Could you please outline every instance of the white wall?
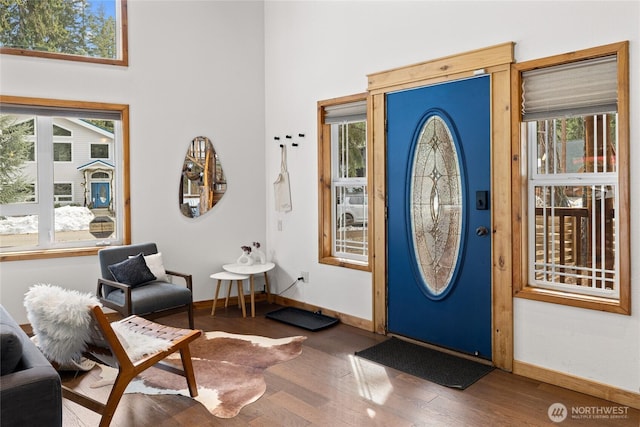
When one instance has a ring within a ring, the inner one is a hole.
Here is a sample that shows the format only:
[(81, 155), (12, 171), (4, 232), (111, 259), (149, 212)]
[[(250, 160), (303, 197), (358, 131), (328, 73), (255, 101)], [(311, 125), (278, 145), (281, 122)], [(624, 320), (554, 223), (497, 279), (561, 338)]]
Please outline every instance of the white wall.
[[(290, 214), (276, 214), (270, 196), (267, 201), (267, 232), (270, 250), (279, 258), (280, 275), (292, 280), (300, 270), (310, 271), (310, 283), (296, 285), (286, 296), (367, 319), (372, 317), (371, 274), (317, 263), (317, 153), (316, 102), (323, 99), (364, 92), (367, 85), (367, 74), (511, 41), (516, 42), (516, 60), (523, 61), (630, 39), (631, 111), (631, 165), (640, 162), (640, 150), (636, 149), (640, 128), (638, 124), (639, 26), (639, 2), (488, 2), (404, 2), (394, 1), (372, 2), (287, 2), (267, 1), (265, 9), (266, 65), (266, 121), (267, 141), (271, 136), (301, 131), (307, 135), (297, 148), (289, 148), (289, 164), (294, 209)], [(633, 316), (623, 316), (518, 299), (515, 303), (515, 355), (518, 360), (637, 392), (640, 386), (640, 300), (636, 285), (632, 290)], [(276, 176), (279, 169), (278, 145), (267, 144), (266, 167), (268, 181)], [(640, 171), (631, 170), (632, 210), (640, 198)], [(639, 260), (640, 230), (632, 223), (632, 258)], [(640, 271), (632, 269), (632, 283), (640, 284)], [(277, 220), (283, 221), (282, 231), (278, 231)]]
[[(0, 92), (9, 95), (121, 103), (130, 105), (132, 241), (136, 242), (155, 241), (163, 253), (167, 268), (193, 273), (195, 301), (213, 299), (213, 283), (208, 275), (220, 270), (222, 264), (234, 261), (241, 253), (240, 246), (257, 240), (266, 244), (264, 175), (264, 7), (262, 2), (160, 1), (129, 0), (128, 4), (129, 18), (129, 68), (3, 55), (0, 59)], [(49, 260), (4, 262), (0, 266), (0, 302), (22, 323), (27, 323), (21, 300), (30, 285), (41, 282), (94, 292), (99, 270), (96, 256)], [(195, 220), (183, 217), (178, 207), (178, 185), (183, 162), (190, 140), (199, 135), (210, 137), (220, 157), (228, 182), (228, 192), (210, 213)]]
[[(288, 2), (149, 1), (129, 0), (130, 67), (124, 68), (4, 56), (0, 60), (0, 93), (12, 95), (125, 103), (131, 106), (131, 186), (133, 242), (158, 241), (168, 266), (194, 273), (195, 300), (211, 299), (213, 282), (207, 276), (238, 256), (239, 246), (255, 240), (264, 241), (267, 255), (279, 264), (271, 279), (276, 290), (282, 291), (304, 270), (310, 272), (310, 283), (293, 286), (284, 296), (366, 319), (372, 318), (371, 273), (318, 264), (316, 101), (366, 91), (366, 74), (515, 40), (517, 60), (522, 61), (629, 39), (631, 43), (631, 141), (638, 141), (638, 74), (639, 11), (638, 2), (400, 2), (396, 1)], [(633, 288), (633, 316), (622, 316), (522, 300), (515, 300), (515, 350), (517, 359), (636, 392), (640, 386), (640, 299)], [(229, 191), (211, 213), (192, 222), (180, 216), (176, 199), (179, 172), (188, 141), (199, 134), (211, 137), (229, 180)], [(44, 282), (92, 292), (98, 271), (96, 256), (36, 261), (3, 262), (0, 266), (0, 301), (21, 323), (26, 323), (21, 298), (32, 283)], [(279, 147), (272, 137), (293, 134), (300, 147), (288, 147), (294, 211), (281, 215), (274, 211), (272, 184), (279, 170)], [(640, 171), (631, 170), (632, 210), (640, 194)], [(640, 229), (632, 224), (632, 259), (638, 260)], [(640, 162), (640, 151), (631, 143), (631, 165)], [(640, 271), (632, 269), (632, 283), (639, 283)]]

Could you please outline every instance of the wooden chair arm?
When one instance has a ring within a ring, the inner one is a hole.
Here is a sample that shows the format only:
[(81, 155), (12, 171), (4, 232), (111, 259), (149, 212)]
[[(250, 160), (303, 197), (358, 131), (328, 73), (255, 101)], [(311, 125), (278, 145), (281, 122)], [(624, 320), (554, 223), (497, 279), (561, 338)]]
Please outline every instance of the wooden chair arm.
[(131, 311), (131, 289), (132, 289), (131, 285), (109, 280), (108, 279), (98, 278), (96, 295), (105, 303), (106, 295), (102, 292), (104, 286), (110, 286), (119, 289), (123, 291), (125, 296), (124, 301), (124, 305), (122, 306), (109, 301), (109, 305), (121, 307), (128, 313), (132, 312)]
[(184, 279), (186, 284), (186, 287), (190, 290), (192, 290), (192, 275), (190, 274), (182, 273), (171, 270), (165, 270), (167, 275), (180, 277)]

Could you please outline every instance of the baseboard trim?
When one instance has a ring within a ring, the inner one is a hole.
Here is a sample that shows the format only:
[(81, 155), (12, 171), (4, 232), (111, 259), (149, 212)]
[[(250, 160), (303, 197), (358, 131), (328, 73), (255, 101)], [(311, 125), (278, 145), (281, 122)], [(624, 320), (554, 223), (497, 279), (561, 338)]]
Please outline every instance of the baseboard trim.
[(289, 306), (301, 309), (315, 312), (319, 311), (323, 314), (329, 316), (334, 317), (339, 319), (341, 323), (361, 329), (373, 332), (373, 322), (368, 320), (345, 314), (321, 307), (309, 304), (279, 296), (274, 296), (274, 303), (284, 306)]
[(640, 394), (624, 390), (605, 384), (599, 382), (534, 365), (524, 362), (513, 360), (513, 374), (519, 375), (586, 394), (640, 410)]
[[(341, 323), (361, 329), (373, 332), (373, 322), (360, 318), (317, 306), (275, 295), (272, 295), (273, 302), (279, 305), (292, 307), (315, 312), (319, 311), (323, 314), (329, 316), (334, 317), (339, 319)], [(211, 310), (213, 299), (193, 302), (194, 308), (199, 309), (207, 308)], [(255, 298), (255, 302), (268, 300), (266, 293), (256, 293)], [(237, 297), (231, 296), (229, 302), (229, 306), (237, 305)], [(220, 298), (216, 308), (224, 306), (224, 298)]]

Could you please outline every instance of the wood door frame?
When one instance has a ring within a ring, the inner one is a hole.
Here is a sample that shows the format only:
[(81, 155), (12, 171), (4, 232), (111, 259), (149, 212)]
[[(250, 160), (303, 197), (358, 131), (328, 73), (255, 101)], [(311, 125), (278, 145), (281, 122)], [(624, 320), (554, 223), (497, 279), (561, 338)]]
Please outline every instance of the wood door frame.
[(514, 42), (507, 42), (502, 44), (368, 75), (368, 138), (372, 143), (373, 163), (371, 173), (373, 184), (371, 214), (373, 261), (373, 328), (376, 333), (387, 334), (387, 292), (386, 181), (386, 93), (471, 77), (479, 72), (489, 74), (491, 79), (491, 179), (492, 281), (492, 360), (495, 366), (507, 371), (513, 371), (513, 323), (511, 209), (512, 197), (511, 184), (511, 65), (514, 61)]

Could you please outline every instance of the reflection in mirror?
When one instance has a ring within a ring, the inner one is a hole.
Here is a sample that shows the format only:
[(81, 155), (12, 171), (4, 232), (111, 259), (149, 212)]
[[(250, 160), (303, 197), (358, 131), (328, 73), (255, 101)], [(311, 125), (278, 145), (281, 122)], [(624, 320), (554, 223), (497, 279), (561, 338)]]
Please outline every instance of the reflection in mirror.
[(198, 217), (208, 212), (221, 198), (225, 194), (227, 183), (219, 159), (209, 138), (200, 136), (193, 139), (190, 144), (184, 160), (180, 181), (179, 192), (179, 203), (182, 214), (187, 217), (193, 218)]

